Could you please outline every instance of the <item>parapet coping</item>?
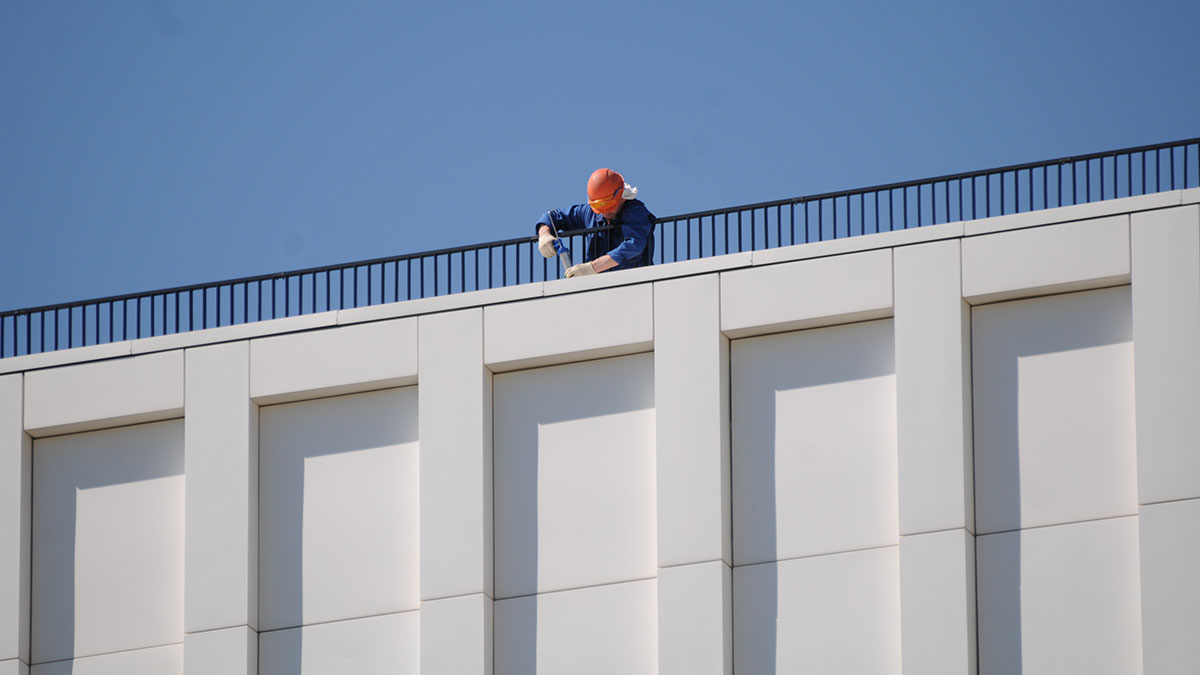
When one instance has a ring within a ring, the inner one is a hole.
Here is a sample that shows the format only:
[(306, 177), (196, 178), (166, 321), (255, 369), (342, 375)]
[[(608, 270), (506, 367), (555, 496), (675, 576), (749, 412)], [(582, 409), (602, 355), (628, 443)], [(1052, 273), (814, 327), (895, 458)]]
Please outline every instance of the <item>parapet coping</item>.
[(963, 238), (1200, 203), (1200, 187), (1035, 211), (927, 226), (917, 228), (710, 257), (576, 279), (563, 279), (341, 310), (61, 350), (0, 360), (0, 375), (23, 372), (143, 354), (198, 347), (327, 328), (470, 309), (535, 299), (803, 260), (919, 244), (939, 240)]

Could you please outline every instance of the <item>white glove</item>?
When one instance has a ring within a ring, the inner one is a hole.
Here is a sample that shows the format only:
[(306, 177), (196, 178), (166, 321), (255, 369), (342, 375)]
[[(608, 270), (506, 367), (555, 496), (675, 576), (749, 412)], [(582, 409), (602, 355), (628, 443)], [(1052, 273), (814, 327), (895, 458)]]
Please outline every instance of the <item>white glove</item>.
[(538, 249), (544, 258), (553, 258), (556, 254), (554, 243), (559, 240), (548, 229), (539, 235), (538, 242)]
[(597, 273), (590, 262), (575, 265), (567, 269), (565, 274), (566, 278), (581, 276), (593, 275)]

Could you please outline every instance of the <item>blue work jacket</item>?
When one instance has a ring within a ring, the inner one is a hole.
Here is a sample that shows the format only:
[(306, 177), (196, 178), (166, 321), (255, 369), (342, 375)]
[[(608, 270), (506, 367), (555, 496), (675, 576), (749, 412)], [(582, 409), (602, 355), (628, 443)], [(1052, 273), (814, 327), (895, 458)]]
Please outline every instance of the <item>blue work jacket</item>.
[(625, 269), (651, 265), (654, 247), (653, 234), (654, 216), (639, 199), (627, 200), (612, 222), (597, 214), (586, 204), (574, 205), (565, 212), (552, 210), (544, 214), (537, 222), (535, 232), (542, 225), (548, 225), (560, 232), (570, 230), (600, 228), (611, 224), (617, 226), (613, 230), (586, 234), (585, 243), (585, 260), (576, 262), (590, 262), (606, 254), (610, 255), (618, 265), (615, 269)]

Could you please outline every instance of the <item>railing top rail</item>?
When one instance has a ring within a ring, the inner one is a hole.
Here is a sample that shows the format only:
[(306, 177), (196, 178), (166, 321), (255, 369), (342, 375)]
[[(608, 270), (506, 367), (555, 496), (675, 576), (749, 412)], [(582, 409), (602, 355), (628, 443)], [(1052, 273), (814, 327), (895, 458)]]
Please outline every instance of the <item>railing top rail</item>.
[(714, 215), (774, 207), (900, 189), (935, 183), (975, 178), (1031, 169), (1088, 161), (1121, 155), (1156, 151), (1190, 145), (1200, 144), (1200, 137), (1189, 139), (1059, 158), (1011, 165), (988, 169), (956, 173), (920, 179), (883, 184), (862, 188), (822, 193), (689, 213), (659, 218), (658, 221), (672, 221), (708, 217)]
[[(422, 259), (436, 256), (453, 255), (523, 244), (537, 239), (536, 235), (483, 243), (343, 263), (195, 284), (104, 297), (11, 310), (0, 312), (0, 317), (21, 316), (28, 314), (58, 310), (74, 309), (98, 304), (126, 302), (143, 298), (214, 288), (256, 283), (329, 272), (342, 272), (363, 267)], [(595, 228), (588, 230), (561, 231), (560, 236), (565, 237), (612, 229), (610, 225), (605, 228)]]

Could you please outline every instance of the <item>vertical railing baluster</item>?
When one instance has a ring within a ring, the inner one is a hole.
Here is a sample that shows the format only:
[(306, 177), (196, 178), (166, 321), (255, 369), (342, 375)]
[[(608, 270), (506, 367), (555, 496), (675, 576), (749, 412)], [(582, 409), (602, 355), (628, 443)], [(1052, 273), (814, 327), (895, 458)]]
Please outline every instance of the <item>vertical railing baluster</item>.
[(1155, 188), (1156, 192), (1161, 192), (1161, 176), (1162, 172), (1161, 167), (1161, 149), (1155, 149)]

